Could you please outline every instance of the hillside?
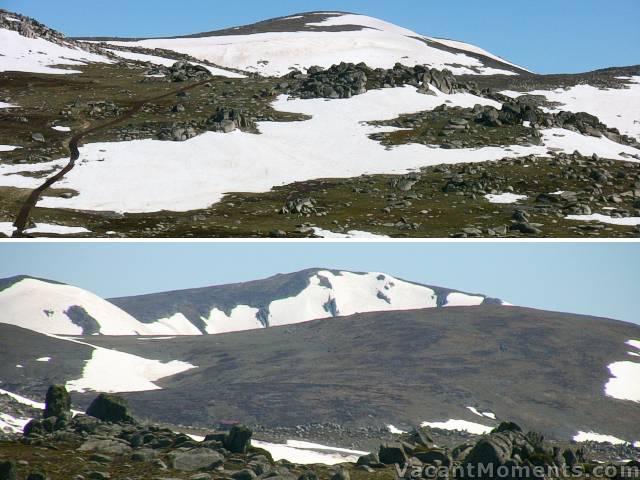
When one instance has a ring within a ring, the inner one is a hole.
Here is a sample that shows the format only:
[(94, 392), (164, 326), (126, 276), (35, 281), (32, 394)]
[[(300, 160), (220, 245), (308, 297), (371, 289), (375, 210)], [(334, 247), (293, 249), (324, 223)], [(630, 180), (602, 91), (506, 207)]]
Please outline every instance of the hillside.
[(475, 46), (453, 41), (431, 38), (375, 18), (357, 14), (338, 12), (307, 12), (228, 29), (165, 39), (95, 39), (122, 46), (134, 45), (146, 48), (159, 48), (183, 53), (224, 66), (271, 76), (283, 76), (293, 68), (304, 70), (312, 66), (328, 67), (339, 62), (364, 63), (373, 68), (392, 68), (397, 62), (408, 66), (427, 65), (432, 68), (451, 70), (455, 74), (514, 74), (526, 71), (522, 68), (509, 63)]
[(282, 274), (266, 279), (241, 283), (105, 300), (92, 293), (80, 288), (51, 281), (21, 276), (0, 280), (0, 323), (10, 324), (42, 333), (58, 335), (191, 335), (214, 334), (298, 323), (311, 320), (349, 315), (357, 312), (432, 308), (491, 303), (502, 304), (501, 300), (439, 287), (426, 286), (398, 279), (382, 273), (358, 273), (317, 269), (311, 269), (289, 274)]
[(157, 237), (311, 237), (315, 238), (458, 237), (633, 237), (640, 234), (640, 172), (640, 67), (628, 66), (570, 75), (537, 75), (470, 44), (425, 36), (379, 19), (342, 12), (304, 13), (224, 30), (163, 39), (70, 39), (32, 19), (2, 10), (0, 18), (0, 114), (0, 236)]
[[(330, 321), (322, 320), (253, 331), (204, 336), (145, 339), (137, 337), (84, 337), (80, 343), (40, 335), (8, 325), (0, 325), (3, 339), (17, 345), (26, 337), (38, 350), (14, 349), (0, 371), (4, 389), (39, 399), (50, 380), (64, 381), (75, 391), (74, 402), (82, 408), (95, 391), (138, 392), (123, 393), (135, 409), (155, 421), (206, 428), (219, 422), (235, 420), (272, 429), (309, 425), (309, 432), (322, 433), (311, 425), (341, 425), (345, 428), (367, 427), (375, 431), (390, 424), (405, 430), (423, 421), (441, 429), (464, 428), (480, 434), (506, 418), (560, 440), (610, 437), (618, 442), (638, 442), (638, 388), (635, 351), (640, 335), (638, 325), (597, 318), (512, 307), (487, 306), (365, 313)], [(92, 348), (91, 360), (85, 365), (88, 345)], [(37, 354), (50, 357), (48, 361), (36, 361)], [(335, 437), (331, 429), (324, 434)]]

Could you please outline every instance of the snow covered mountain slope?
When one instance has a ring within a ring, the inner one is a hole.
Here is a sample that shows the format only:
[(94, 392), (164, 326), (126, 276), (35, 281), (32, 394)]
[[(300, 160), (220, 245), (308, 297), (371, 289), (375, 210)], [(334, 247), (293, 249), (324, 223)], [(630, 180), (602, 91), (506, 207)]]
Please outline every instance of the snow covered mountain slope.
[[(348, 178), (366, 174), (403, 174), (423, 166), (497, 160), (510, 156), (544, 155), (550, 149), (570, 153), (577, 151), (590, 157), (594, 153), (603, 158), (624, 159), (620, 154), (631, 156), (640, 154), (637, 149), (602, 138), (588, 137), (565, 129), (547, 129), (542, 131), (542, 145), (487, 146), (480, 148), (447, 149), (414, 143), (388, 148), (371, 139), (369, 135), (395, 129), (372, 125), (367, 122), (393, 118), (405, 113), (434, 109), (442, 104), (472, 108), (476, 104), (500, 107), (498, 102), (466, 93), (422, 95), (413, 87), (374, 90), (351, 98), (328, 101), (321, 99), (290, 99), (283, 95), (272, 104), (276, 110), (311, 115), (311, 119), (299, 122), (258, 122), (261, 136), (237, 130), (231, 133), (207, 132), (183, 142), (169, 142), (153, 139), (118, 142), (89, 143), (81, 147), (82, 168), (73, 169), (57, 185), (80, 193), (72, 197), (46, 196), (39, 201), (38, 207), (137, 213), (164, 211), (186, 211), (204, 208), (221, 200), (226, 192), (264, 192), (276, 186), (330, 176)], [(0, 185), (21, 188), (36, 188), (41, 182), (37, 176), (16, 174), (20, 172), (56, 169), (67, 163), (67, 158), (36, 164), (0, 164)], [(189, 168), (175, 168), (177, 157)], [(143, 176), (148, 180), (143, 185), (135, 180)], [(261, 152), (257, 162), (256, 152)]]
[(449, 69), (455, 74), (505, 74), (509, 75), (525, 72), (522, 68), (509, 63), (474, 46), (463, 43), (426, 37), (412, 31), (372, 17), (339, 12), (313, 12), (284, 17), (236, 28), (181, 37), (158, 39), (108, 40), (115, 45), (134, 45), (150, 48), (161, 48), (182, 53), (226, 67), (256, 72), (268, 76), (283, 76), (293, 69), (304, 70), (312, 65), (327, 67), (342, 62), (364, 63), (374, 68), (390, 68), (397, 62), (410, 66), (422, 64), (439, 69)]
[(62, 35), (26, 17), (8, 12), (0, 9), (0, 72), (9, 71), (55, 74), (62, 74), (81, 73), (76, 70), (65, 68), (58, 68), (54, 66), (63, 66), (84, 65), (89, 62), (111, 63), (110, 59), (102, 55), (82, 49), (78, 43), (72, 40), (65, 39)]
[(143, 324), (122, 310), (100, 297), (81, 288), (28, 277), (15, 277), (0, 282), (0, 323), (10, 324), (42, 333), (68, 335), (91, 335), (95, 334), (112, 335), (150, 335), (199, 333), (189, 323), (183, 324), (176, 320), (169, 325), (159, 322), (153, 325)]
[(189, 321), (204, 333), (212, 334), (246, 330), (305, 322), (311, 320), (349, 315), (360, 312), (383, 311), (455, 306), (470, 306), (491, 303), (503, 304), (501, 300), (408, 282), (382, 273), (358, 273), (317, 269), (311, 269), (290, 274), (280, 275), (257, 281), (140, 296), (111, 299), (110, 301), (143, 322), (154, 323), (160, 321), (166, 324), (179, 320)]
[(10, 324), (45, 334), (64, 335), (194, 335), (223, 333), (298, 323), (316, 319), (343, 316), (361, 312), (400, 310), (455, 306), (472, 306), (503, 301), (441, 288), (425, 286), (405, 281), (381, 273), (355, 273), (314, 269), (252, 282), (116, 299), (108, 301), (78, 287), (23, 276), (0, 280), (0, 323)]

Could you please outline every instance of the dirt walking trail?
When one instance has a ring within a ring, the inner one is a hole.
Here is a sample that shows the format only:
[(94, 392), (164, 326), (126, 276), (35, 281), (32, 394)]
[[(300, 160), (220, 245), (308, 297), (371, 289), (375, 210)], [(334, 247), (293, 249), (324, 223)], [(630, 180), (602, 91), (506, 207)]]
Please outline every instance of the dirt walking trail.
[(145, 104), (160, 100), (190, 90), (210, 81), (210, 79), (206, 79), (179, 89), (151, 98), (145, 99), (135, 102), (129, 110), (120, 116), (112, 120), (102, 124), (88, 128), (74, 135), (70, 140), (68, 145), (70, 152), (70, 156), (69, 161), (65, 167), (57, 173), (49, 178), (41, 185), (32, 191), (22, 206), (14, 222), (15, 229), (11, 237), (18, 238), (27, 236), (24, 232), (28, 225), (31, 212), (44, 192), (61, 179), (75, 167), (75, 163), (78, 159), (80, 155), (78, 146), (83, 138), (89, 135), (117, 124), (130, 118), (141, 110)]

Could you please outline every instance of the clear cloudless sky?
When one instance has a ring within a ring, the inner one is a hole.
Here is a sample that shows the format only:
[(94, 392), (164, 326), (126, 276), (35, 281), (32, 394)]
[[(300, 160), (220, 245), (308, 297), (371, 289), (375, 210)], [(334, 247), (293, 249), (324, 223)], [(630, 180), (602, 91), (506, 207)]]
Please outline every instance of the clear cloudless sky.
[(95, 36), (100, 35), (137, 37), (179, 35), (213, 30), (306, 11), (346, 11), (374, 16), (400, 25), (425, 35), (450, 38), (476, 44), (502, 57), (539, 73), (566, 73), (586, 71), (604, 67), (640, 64), (640, 0), (634, 0), (460, 0), (453, 2), (438, 0), (237, 0), (90, 0), (0, 0), (0, 7), (31, 16), (70, 36)]
[(0, 278), (24, 274), (61, 281), (85, 288), (106, 298), (252, 280), (313, 267), (387, 273), (404, 279), (498, 297), (518, 305), (550, 310), (605, 316), (640, 324), (640, 302), (638, 275), (640, 268), (640, 243), (300, 243), (128, 243), (0, 243)]

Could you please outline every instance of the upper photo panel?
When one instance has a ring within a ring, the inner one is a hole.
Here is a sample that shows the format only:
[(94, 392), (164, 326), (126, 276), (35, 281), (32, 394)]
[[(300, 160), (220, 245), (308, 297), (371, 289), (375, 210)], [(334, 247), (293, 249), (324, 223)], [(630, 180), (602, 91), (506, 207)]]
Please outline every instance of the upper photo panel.
[(211, 2), (129, 1), (98, 2), (90, 7), (78, 0), (61, 2), (4, 0), (0, 12), (0, 237), (203, 238), (223, 237), (332, 238), (601, 238), (640, 237), (640, 3), (636, 1), (538, 1), (534, 10), (528, 3), (462, 1), (457, 4), (412, 0), (400, 2), (308, 0)]

